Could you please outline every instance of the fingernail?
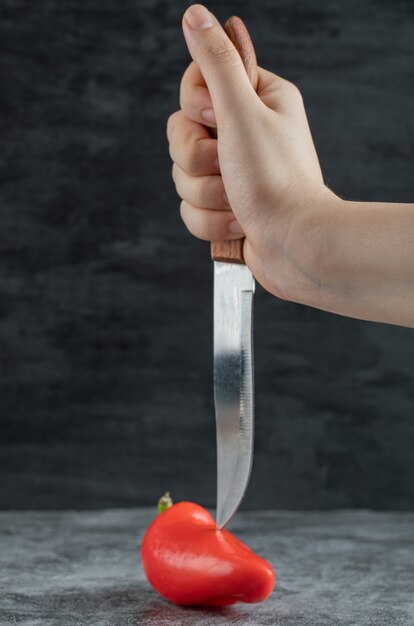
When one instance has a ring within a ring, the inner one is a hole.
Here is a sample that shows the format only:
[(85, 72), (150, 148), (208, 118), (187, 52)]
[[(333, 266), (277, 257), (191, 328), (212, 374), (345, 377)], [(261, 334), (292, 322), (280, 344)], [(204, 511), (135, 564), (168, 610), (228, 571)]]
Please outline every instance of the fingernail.
[(186, 11), (185, 16), (186, 21), (190, 27), (194, 30), (203, 30), (209, 28), (213, 26), (213, 21), (211, 13), (210, 13), (205, 6), (198, 4), (193, 5)]
[(244, 234), (244, 231), (240, 224), (237, 220), (232, 220), (234, 221), (229, 222), (228, 227), (229, 232), (233, 233), (234, 234)]
[(204, 120), (205, 120), (209, 123), (216, 125), (216, 121), (215, 114), (213, 109), (205, 109), (201, 111), (201, 114)]

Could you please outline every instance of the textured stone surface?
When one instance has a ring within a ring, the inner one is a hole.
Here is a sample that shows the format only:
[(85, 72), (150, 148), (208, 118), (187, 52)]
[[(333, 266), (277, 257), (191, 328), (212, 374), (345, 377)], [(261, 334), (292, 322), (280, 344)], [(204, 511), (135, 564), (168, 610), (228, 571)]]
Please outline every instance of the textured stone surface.
[[(179, 23), (188, 0), (2, 0), (0, 10), (0, 508), (86, 508), (145, 505), (169, 487), (179, 496), (213, 504), (215, 495), (215, 441), (212, 384), (212, 269), (207, 245), (190, 237), (180, 222), (165, 134), (165, 120), (178, 106), (178, 84), (189, 59)], [(255, 305), (256, 379), (257, 393), (256, 458), (246, 506), (260, 508), (318, 508), (343, 507), (414, 508), (414, 396), (413, 373), (414, 334), (411, 330), (351, 320), (276, 300), (258, 288)], [(209, 4), (222, 20), (234, 12), (244, 18), (253, 36), (260, 64), (296, 82), (302, 91), (327, 182), (338, 193), (348, 198), (413, 201), (414, 116), (413, 112), (414, 6), (412, 0), (277, 0), (212, 0)]]
[(411, 626), (414, 622), (414, 513), (374, 513), (365, 511), (299, 512), (259, 512), (239, 513), (229, 528), (252, 548), (271, 562), (277, 573), (277, 587), (269, 599), (260, 605), (239, 605), (221, 610), (183, 609), (167, 603), (149, 587), (139, 563), (139, 543), (153, 515), (153, 509), (132, 509), (94, 512), (4, 512), (0, 514), (0, 623), (5, 626), (16, 624), (27, 626), (87, 626), (165, 626), (171, 624), (182, 626), (209, 626), (225, 624), (280, 626)]

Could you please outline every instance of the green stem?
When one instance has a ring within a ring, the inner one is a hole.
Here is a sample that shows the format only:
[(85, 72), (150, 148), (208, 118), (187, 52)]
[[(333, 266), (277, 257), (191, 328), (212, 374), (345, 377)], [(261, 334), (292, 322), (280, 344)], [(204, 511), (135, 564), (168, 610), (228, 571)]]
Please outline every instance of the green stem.
[(173, 501), (170, 495), (170, 492), (167, 492), (159, 499), (157, 509), (158, 507), (158, 513), (161, 513), (170, 508), (173, 506)]

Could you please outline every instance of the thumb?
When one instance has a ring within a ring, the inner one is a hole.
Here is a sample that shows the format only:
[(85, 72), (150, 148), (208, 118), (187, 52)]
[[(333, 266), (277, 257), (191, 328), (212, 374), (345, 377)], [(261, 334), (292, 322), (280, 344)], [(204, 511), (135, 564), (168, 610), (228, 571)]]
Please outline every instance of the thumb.
[(183, 15), (183, 31), (189, 51), (193, 59), (198, 65), (206, 83), (211, 97), (218, 125), (227, 118), (235, 116), (239, 122), (242, 116), (248, 116), (252, 105), (257, 96), (249, 80), (241, 58), (237, 50), (216, 18), (202, 5), (196, 4), (189, 7)]

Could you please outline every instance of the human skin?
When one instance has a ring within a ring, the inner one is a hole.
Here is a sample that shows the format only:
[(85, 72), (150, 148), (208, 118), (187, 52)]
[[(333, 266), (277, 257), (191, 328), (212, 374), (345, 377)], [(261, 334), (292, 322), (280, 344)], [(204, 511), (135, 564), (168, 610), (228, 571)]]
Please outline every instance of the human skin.
[[(212, 241), (244, 238), (244, 255), (246, 263), (262, 286), (277, 297), (343, 315), (362, 319), (414, 327), (414, 204), (346, 202), (325, 186), (309, 127), (301, 94), (294, 84), (260, 67), (257, 94), (251, 87), (239, 55), (215, 17), (201, 5), (193, 5), (183, 15), (183, 31), (193, 61), (184, 73), (180, 89), (180, 109), (168, 118), (167, 133), (173, 166), (172, 174), (178, 194), (182, 199), (180, 209), (182, 218), (190, 233), (202, 239)], [(207, 127), (217, 127), (218, 139), (213, 139)]]

